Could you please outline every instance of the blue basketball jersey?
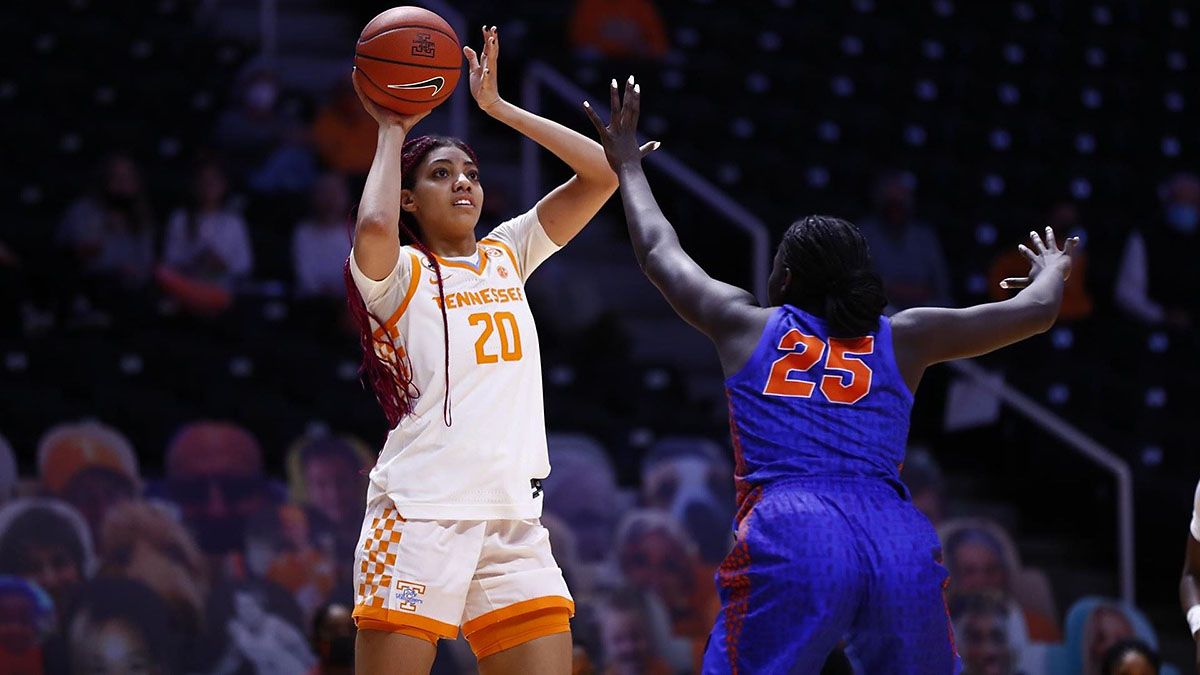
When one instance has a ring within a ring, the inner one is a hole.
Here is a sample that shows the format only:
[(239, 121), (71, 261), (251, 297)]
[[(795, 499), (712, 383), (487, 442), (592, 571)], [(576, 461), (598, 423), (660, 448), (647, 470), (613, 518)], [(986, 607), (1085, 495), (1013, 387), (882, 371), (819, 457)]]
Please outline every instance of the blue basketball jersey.
[(826, 321), (786, 304), (774, 311), (751, 358), (740, 371), (726, 380), (732, 438), (736, 455), (735, 477), (740, 498), (752, 487), (795, 478), (816, 477), (859, 477), (883, 479), (901, 489), (897, 474), (904, 457), (913, 397), (898, 371), (894, 358), (889, 319), (881, 316), (877, 330), (865, 336), (845, 339), (830, 337)]

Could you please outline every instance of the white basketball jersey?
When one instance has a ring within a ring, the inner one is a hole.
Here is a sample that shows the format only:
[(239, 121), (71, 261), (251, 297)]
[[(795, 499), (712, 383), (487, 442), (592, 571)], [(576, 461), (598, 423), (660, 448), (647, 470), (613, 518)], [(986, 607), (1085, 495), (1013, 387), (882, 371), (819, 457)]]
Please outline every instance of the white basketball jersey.
[(383, 281), (372, 281), (359, 270), (351, 253), (352, 275), (369, 311), (384, 323), (370, 321), (377, 340), (377, 352), (398, 363), (389, 346), (380, 345), (386, 328), (400, 353), (399, 367), (411, 365), (413, 386), (419, 393), (412, 414), (404, 418), (389, 434), (370, 479), (368, 501), (386, 492), (403, 518), (476, 520), (537, 518), (541, 513), (541, 489), (533, 482), (549, 475), (545, 429), (539, 344), (536, 328), (525, 296), (524, 282), (532, 271), (559, 248), (550, 240), (537, 218), (536, 208), (500, 225), (478, 243), (478, 264), (440, 259), (448, 324), (451, 427), (443, 420), (446, 348), (436, 275), (426, 257), (414, 248), (402, 246), (396, 268)]

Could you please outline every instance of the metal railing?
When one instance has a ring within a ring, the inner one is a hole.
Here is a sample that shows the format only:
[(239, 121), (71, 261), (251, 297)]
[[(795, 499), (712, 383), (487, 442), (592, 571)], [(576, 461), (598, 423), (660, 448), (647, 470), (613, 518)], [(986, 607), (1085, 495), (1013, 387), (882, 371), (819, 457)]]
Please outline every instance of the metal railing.
[[(753, 275), (752, 283), (754, 292), (761, 302), (766, 302), (770, 260), (770, 241), (768, 228), (760, 219), (731, 198), (726, 193), (665, 150), (658, 150), (647, 157), (646, 162), (660, 170), (699, 200), (727, 218), (750, 238), (752, 247)], [(585, 99), (592, 103), (595, 110), (607, 119), (609, 111), (606, 106), (596, 101), (604, 91), (590, 97), (575, 83), (543, 62), (533, 61), (526, 69), (522, 87), (522, 108), (537, 113), (541, 108), (541, 92), (544, 88), (574, 107), (580, 107)], [(533, 205), (542, 195), (541, 173), (538, 155), (540, 148), (535, 142), (524, 138), (521, 156), (523, 203)]]
[(1121, 598), (1132, 605), (1135, 601), (1135, 535), (1132, 472), (1127, 462), (1048, 409), (1012, 387), (1000, 381), (975, 362), (965, 360), (947, 363), (953, 370), (994, 395), (1001, 401), (1088, 460), (1114, 476), (1117, 484), (1117, 498), (1118, 524), (1117, 531), (1118, 575)]

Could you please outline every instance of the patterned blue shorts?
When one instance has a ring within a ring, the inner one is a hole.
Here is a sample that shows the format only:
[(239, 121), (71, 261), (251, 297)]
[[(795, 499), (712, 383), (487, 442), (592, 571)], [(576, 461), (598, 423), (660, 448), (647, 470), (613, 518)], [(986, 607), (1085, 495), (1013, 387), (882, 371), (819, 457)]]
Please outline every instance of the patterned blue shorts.
[(932, 525), (898, 490), (885, 482), (862, 479), (807, 479), (755, 490), (748, 499), (757, 499), (738, 525), (738, 541), (716, 575), (723, 608), (711, 633), (704, 660), (704, 674), (818, 673), (830, 652), (843, 640), (857, 672), (871, 674), (948, 674), (961, 672), (943, 594), (948, 575), (941, 563), (940, 545)]

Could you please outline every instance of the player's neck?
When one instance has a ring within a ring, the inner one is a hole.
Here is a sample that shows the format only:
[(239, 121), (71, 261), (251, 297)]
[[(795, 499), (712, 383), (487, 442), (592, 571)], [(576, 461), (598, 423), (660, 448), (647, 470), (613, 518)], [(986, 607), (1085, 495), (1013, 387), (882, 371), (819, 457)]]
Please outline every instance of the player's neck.
[(473, 232), (460, 237), (428, 237), (426, 241), (428, 248), (437, 255), (444, 258), (472, 256), (477, 250), (477, 243)]

